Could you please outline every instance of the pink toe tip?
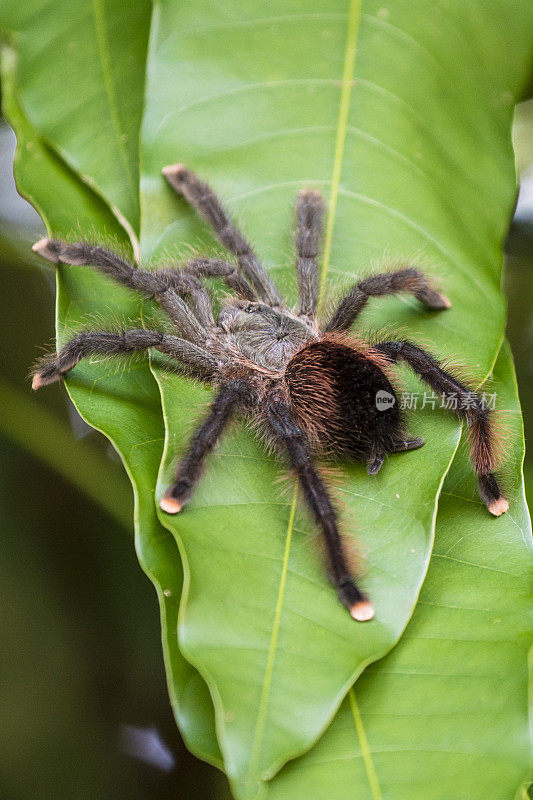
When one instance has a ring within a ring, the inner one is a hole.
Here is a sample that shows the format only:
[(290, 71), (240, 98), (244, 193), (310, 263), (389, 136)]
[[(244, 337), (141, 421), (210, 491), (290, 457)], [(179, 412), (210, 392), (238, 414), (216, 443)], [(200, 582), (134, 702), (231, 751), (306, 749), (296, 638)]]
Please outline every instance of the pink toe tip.
[(362, 622), (371, 620), (374, 616), (375, 612), (374, 608), (369, 601), (361, 601), (353, 605), (350, 609), (350, 613), (353, 619), (357, 621)]
[(49, 244), (50, 240), (44, 236), (32, 246), (32, 250), (43, 257), (56, 263), (58, 263), (58, 259), (55, 254), (50, 252), (49, 248)]
[(180, 512), (182, 508), (182, 504), (177, 500), (175, 498), (164, 496), (161, 500), (159, 504), (162, 510), (169, 514), (176, 514)]
[(176, 164), (168, 165), (162, 168), (162, 174), (167, 178), (175, 176), (186, 169), (185, 165), (181, 163)]
[(33, 376), (32, 383), (32, 389), (35, 390), (40, 389), (43, 384), (43, 382), (40, 374), (38, 373)]
[(443, 307), (447, 309), (451, 308), (452, 304), (448, 297), (444, 296), (446, 295), (441, 295), (442, 303)]
[(496, 500), (492, 501), (488, 506), (489, 512), (495, 516), (500, 516), (504, 513), (508, 511), (509, 507), (509, 502), (503, 497), (501, 497)]

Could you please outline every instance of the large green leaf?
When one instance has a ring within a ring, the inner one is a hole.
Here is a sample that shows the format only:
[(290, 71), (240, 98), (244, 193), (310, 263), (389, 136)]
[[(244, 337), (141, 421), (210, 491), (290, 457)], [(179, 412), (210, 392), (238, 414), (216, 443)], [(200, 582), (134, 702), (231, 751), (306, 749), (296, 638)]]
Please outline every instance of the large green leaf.
[[(485, 520), (465, 453), (461, 448), (445, 481), (441, 497), (433, 555), (415, 612), (399, 644), (386, 658), (370, 667), (347, 697), (329, 730), (308, 754), (289, 765), (273, 780), (267, 800), (305, 800), (309, 797), (326, 797), (331, 800), (357, 796), (358, 800), (449, 800), (453, 798), (513, 800), (529, 765), (527, 703), (527, 656), (533, 623), (530, 590), (532, 558), (531, 529), (521, 480), (512, 487), (511, 511), (499, 521)], [(505, 344), (495, 367), (495, 386), (501, 407), (505, 409), (509, 431), (506, 464), (511, 474), (519, 474), (524, 454), (523, 432), (509, 347)]]
[[(379, 3), (328, 3), (273, 2), (267, 12), (257, 3), (187, 5), (170, 1), (157, 4), (149, 52), (149, 75), (143, 129), (142, 249), (147, 259), (188, 242), (214, 243), (184, 203), (161, 190), (160, 169), (167, 163), (183, 161), (212, 182), (249, 233), (282, 289), (294, 298), (290, 259), (293, 198), (303, 184), (324, 188), (330, 199), (322, 278), (327, 289), (341, 286), (363, 266), (388, 250), (405, 257), (420, 249), (443, 277), (455, 308), (445, 315), (422, 314), (414, 303), (392, 300), (367, 310), (363, 325), (378, 328), (390, 322), (406, 327), (415, 339), (433, 340), (437, 354), (454, 353), (486, 375), (503, 340), (504, 304), (500, 291), (501, 242), (516, 191), (510, 136), (512, 105), (523, 79), (533, 25), (519, 3), (462, 5), (396, 2), (384, 10)], [(377, 606), (376, 620), (369, 626), (354, 626), (328, 586), (319, 557), (309, 546), (310, 524), (304, 516), (294, 519), (294, 503), (274, 485), (281, 469), (240, 428), (226, 438), (186, 513), (173, 520), (160, 516), (178, 538), (187, 577), (179, 624), (180, 648), (208, 682), (215, 705), (217, 732), (229, 777), (239, 798), (253, 797), (287, 757), (305, 749), (318, 737), (361, 668), (393, 646), (411, 614), (430, 555), (436, 498), (458, 438), (458, 426), (426, 408), (411, 424), (429, 442), (421, 452), (393, 460), (376, 481), (356, 467), (344, 469), (342, 493), (363, 552), (366, 586)], [(160, 377), (167, 431), (167, 449), (160, 490), (171, 480), (172, 468), (208, 393), (177, 378)], [(513, 58), (502, 63), (499, 55), (513, 44)]]
[(137, 0), (126, 9), (118, 0), (93, 0), (89, 2), (58, 2), (3, 0), (0, 26), (7, 31), (18, 57), (18, 100), (29, 121), (79, 175), (110, 203), (123, 222), (136, 233), (139, 227), (139, 149), (138, 134), (143, 106), (143, 91), (151, 7), (149, 0)]
[[(155, 483), (163, 449), (164, 433), (159, 394), (147, 362), (138, 362), (120, 370), (110, 361), (83, 363), (68, 382), (69, 392), (82, 416), (95, 428), (105, 433), (119, 452), (132, 482), (135, 496), (135, 513), (136, 547), (141, 565), (154, 584), (159, 598), (162, 624), (162, 640), (170, 694), (175, 714), (189, 747), (209, 761), (221, 763), (214, 732), (212, 707), (205, 685), (181, 655), (176, 638), (177, 617), (183, 577), (178, 551), (172, 538), (158, 522), (153, 499)], [(108, 208), (91, 189), (85, 186), (43, 139), (22, 112), (18, 101), (20, 76), (17, 68), (20, 61), (11, 47), (4, 47), (2, 54), (2, 71), (4, 110), (17, 132), (18, 144), (15, 167), (18, 188), (38, 210), (50, 231), (59, 236), (82, 230), (95, 238), (112, 236), (125, 247), (130, 243), (124, 231)], [(58, 272), (57, 328), (59, 342), (67, 341), (73, 329), (94, 324), (94, 313), (101, 319), (138, 324), (141, 306), (137, 297), (94, 273), (64, 266)], [(106, 506), (112, 503), (113, 486), (107, 486)], [(56, 101), (57, 112), (65, 109)], [(83, 457), (78, 469), (84, 468)], [(115, 502), (122, 502), (120, 493)], [(38, 16), (33, 22), (38, 28)]]
[[(141, 148), (136, 145), (144, 85), (144, 51), (147, 33), (146, 5), (111, 2), (49, 4), (35, 0), (30, 9), (7, 2), (5, 19), (18, 60), (16, 96), (39, 133), (64, 159), (58, 179), (22, 166), (30, 139), (20, 115), (10, 111), (21, 141), (19, 183), (60, 234), (73, 228), (122, 235), (103, 204), (82, 214), (64, 188), (70, 182), (87, 198), (79, 180), (94, 186), (136, 241), (138, 199), (128, 185), (142, 163), (142, 250), (147, 258), (172, 247), (213, 243), (191, 213), (163, 184), (159, 168), (172, 161), (185, 160), (217, 186), (260, 247), (270, 269), (288, 296), (295, 297), (289, 257), (292, 200), (302, 183), (324, 188), (330, 203), (322, 277), (325, 290), (339, 289), (364, 265), (388, 252), (405, 257), (420, 251), (444, 278), (455, 308), (439, 317), (422, 314), (414, 302), (390, 299), (365, 311), (364, 326), (378, 328), (392, 321), (430, 342), (438, 354), (454, 353), (486, 375), (500, 346), (505, 311), (499, 289), (501, 243), (515, 192), (509, 132), (512, 106), (523, 82), (533, 27), (533, 12), (515, 0), (432, 3), (395, 0), (394, 4), (331, 2), (276, 2), (267, 9), (255, 1), (199, 4), (160, 3), (154, 9)], [(240, 428), (227, 438), (188, 512), (172, 524), (186, 567), (186, 592), (180, 613), (180, 642), (184, 653), (207, 680), (215, 706), (218, 739), (236, 794), (251, 798), (286, 759), (308, 748), (328, 723), (356, 674), (395, 643), (410, 615), (430, 557), (437, 494), (459, 437), (459, 426), (425, 408), (411, 428), (428, 439), (424, 450), (394, 459), (376, 480), (354, 467), (345, 469), (342, 487), (350, 527), (356, 526), (365, 562), (365, 581), (379, 611), (375, 623), (357, 627), (338, 605), (307, 535), (313, 530), (304, 514), (272, 483), (281, 470)], [(190, 746), (212, 761), (219, 759), (206, 685), (178, 653), (175, 636), (181, 574), (175, 546), (154, 518), (153, 494), (156, 467), (161, 454), (161, 415), (150, 374), (139, 364), (119, 378), (109, 363), (80, 365), (68, 383), (82, 414), (117, 443), (138, 492), (137, 545), (142, 563), (157, 584), (161, 601), (169, 683), (178, 719)], [(60, 269), (59, 340), (89, 312), (134, 319), (142, 310), (132, 296), (91, 273)], [(167, 447), (162, 482), (169, 481), (171, 459), (183, 443), (209, 393), (176, 378), (159, 376), (167, 424)], [(97, 48), (80, 39), (81, 23), (97, 34)], [(68, 92), (56, 89), (68, 74)]]

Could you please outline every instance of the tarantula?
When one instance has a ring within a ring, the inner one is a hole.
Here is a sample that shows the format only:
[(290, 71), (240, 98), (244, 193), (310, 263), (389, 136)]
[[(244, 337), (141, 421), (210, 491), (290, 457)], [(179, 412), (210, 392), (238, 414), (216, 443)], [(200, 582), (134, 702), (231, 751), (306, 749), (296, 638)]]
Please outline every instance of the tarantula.
[[(215, 258), (194, 258), (181, 268), (150, 271), (134, 267), (109, 250), (85, 242), (71, 243), (42, 238), (32, 249), (52, 262), (93, 267), (126, 286), (155, 298), (177, 329), (179, 336), (143, 329), (81, 332), (34, 371), (33, 389), (62, 379), (84, 356), (127, 353), (155, 348), (177, 362), (179, 370), (218, 387), (215, 399), (178, 466), (176, 478), (160, 501), (160, 507), (169, 514), (179, 513), (191, 497), (205, 461), (234, 413), (240, 409), (287, 455), (308, 504), (325, 537), (331, 579), (339, 598), (355, 620), (364, 621), (374, 617), (373, 605), (352, 579), (340, 535), (335, 507), (313, 459), (314, 453), (363, 460), (370, 475), (376, 475), (388, 454), (414, 450), (425, 444), (422, 438), (412, 438), (405, 432), (391, 377), (391, 365), (404, 360), (437, 393), (462, 400), (454, 411), (468, 422), (472, 463), (477, 475), (481, 498), (496, 517), (509, 509), (494, 473), (496, 458), (491, 416), (481, 398), (451, 374), (431, 355), (407, 340), (385, 341), (372, 345), (347, 333), (370, 298), (408, 291), (430, 310), (448, 309), (451, 303), (414, 267), (369, 276), (354, 284), (322, 326), (317, 319), (318, 262), (325, 202), (317, 191), (301, 190), (296, 200), (298, 307), (289, 309), (244, 236), (236, 228), (211, 188), (182, 164), (164, 167), (164, 177), (210, 224), (225, 247), (235, 256), (236, 265)], [(215, 321), (208, 293), (201, 278), (221, 277), (232, 292)]]

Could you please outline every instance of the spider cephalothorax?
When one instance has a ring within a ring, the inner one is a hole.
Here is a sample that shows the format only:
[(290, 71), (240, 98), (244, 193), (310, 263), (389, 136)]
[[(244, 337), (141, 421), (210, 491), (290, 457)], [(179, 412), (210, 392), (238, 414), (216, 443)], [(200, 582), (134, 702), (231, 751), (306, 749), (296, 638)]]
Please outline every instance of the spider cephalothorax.
[(287, 309), (273, 308), (263, 303), (255, 302), (253, 303), (238, 301), (227, 305), (218, 316), (217, 325), (228, 335), (227, 340), (231, 342), (241, 357), (245, 357), (258, 366), (275, 371), (283, 370), (291, 357), (307, 343), (317, 337), (308, 323), (292, 314)]
[[(357, 621), (372, 619), (374, 608), (352, 578), (339, 534), (336, 511), (312, 457), (314, 453), (363, 459), (370, 474), (375, 476), (388, 454), (416, 449), (424, 444), (422, 439), (410, 438), (404, 429), (391, 378), (391, 365), (404, 360), (435, 392), (457, 401), (451, 406), (470, 426), (471, 455), (482, 499), (496, 517), (509, 509), (493, 471), (496, 461), (490, 415), (480, 397), (442, 367), (430, 354), (406, 340), (379, 342), (373, 346), (346, 333), (370, 297), (405, 292), (413, 294), (428, 310), (448, 309), (449, 301), (433, 288), (421, 272), (410, 267), (371, 276), (355, 284), (323, 326), (317, 319), (318, 275), (317, 257), (320, 244), (324, 206), (320, 193), (304, 190), (297, 196), (297, 274), (300, 300), (295, 310), (288, 308), (247, 241), (232, 223), (213, 191), (182, 165), (172, 165), (162, 170), (172, 187), (181, 194), (205, 217), (229, 251), (236, 257), (236, 265), (218, 259), (196, 258), (179, 268), (149, 271), (134, 267), (109, 250), (84, 242), (72, 244), (52, 239), (41, 239), (33, 249), (53, 262), (94, 267), (127, 286), (155, 298), (173, 322), (179, 336), (140, 328), (121, 332), (88, 331), (77, 334), (60, 352), (39, 365), (33, 379), (33, 389), (60, 379), (84, 357), (95, 354), (121, 354), (154, 348), (168, 355), (177, 368), (218, 388), (207, 418), (198, 429), (178, 467), (176, 479), (159, 502), (163, 511), (178, 514), (190, 499), (205, 460), (236, 410), (250, 416), (289, 460), (309, 506), (324, 535), (328, 553), (330, 576), (340, 599)], [(222, 277), (232, 292), (215, 321), (210, 298), (201, 278)]]

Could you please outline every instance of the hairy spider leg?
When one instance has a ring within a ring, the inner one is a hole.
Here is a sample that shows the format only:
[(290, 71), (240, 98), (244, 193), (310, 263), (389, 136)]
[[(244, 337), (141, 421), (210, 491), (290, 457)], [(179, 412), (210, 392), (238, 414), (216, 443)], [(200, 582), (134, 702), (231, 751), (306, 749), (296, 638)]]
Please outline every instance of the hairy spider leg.
[(327, 331), (335, 331), (348, 330), (366, 305), (370, 297), (389, 295), (404, 292), (411, 293), (430, 310), (443, 310), (451, 307), (450, 301), (442, 294), (435, 290), (419, 270), (412, 268), (405, 268), (391, 272), (372, 275), (356, 283), (340, 302), (325, 329)]
[(292, 418), (289, 408), (282, 401), (272, 400), (267, 404), (267, 417), (276, 438), (284, 444), (303, 491), (306, 500), (324, 535), (329, 558), (331, 579), (337, 591), (339, 599), (349, 611), (352, 617), (358, 621), (367, 621), (374, 617), (374, 609), (367, 597), (359, 590), (350, 574), (338, 529), (336, 513), (325, 486), (313, 463), (310, 451), (303, 438), (300, 430)]
[(321, 240), (325, 208), (323, 199), (319, 192), (310, 190), (303, 190), (298, 193), (296, 204), (297, 228), (296, 244), (297, 254), (296, 269), (299, 293), (298, 315), (314, 318), (316, 314), (318, 297), (318, 264), (317, 259)]
[(381, 468), (384, 462), (385, 456), (383, 453), (377, 453), (368, 460), (367, 465), (367, 473), (371, 476), (377, 475)]
[(180, 335), (189, 340), (197, 343), (204, 344), (208, 338), (208, 332), (205, 326), (201, 324), (197, 317), (188, 305), (182, 298), (179, 292), (171, 287), (160, 295), (156, 295), (155, 298), (162, 309), (172, 321), (178, 329)]
[(276, 307), (283, 306), (283, 302), (277, 289), (260, 263), (251, 246), (234, 225), (216, 195), (210, 187), (182, 164), (165, 166), (162, 171), (171, 186), (187, 200), (206, 220), (211, 226), (224, 246), (237, 257), (239, 267), (256, 291), (259, 299), (272, 306)]
[(457, 397), (459, 407), (453, 410), (457, 416), (465, 418), (469, 426), (471, 459), (477, 475), (480, 494), (490, 513), (498, 517), (509, 509), (509, 504), (502, 493), (496, 477), (493, 472), (496, 460), (493, 431), (490, 420), (490, 411), (485, 407), (481, 398), (466, 386), (443, 369), (437, 360), (424, 350), (405, 340), (378, 343), (376, 348), (391, 358), (394, 363), (402, 359), (434, 390), (447, 396)]
[(237, 294), (240, 298), (253, 302), (256, 298), (254, 291), (245, 278), (236, 271), (235, 266), (224, 261), (216, 259), (202, 258), (197, 258), (187, 262), (183, 269), (192, 275), (200, 277), (219, 277), (223, 278), (227, 286)]
[(61, 263), (77, 266), (89, 266), (109, 276), (119, 283), (131, 289), (138, 291), (146, 296), (154, 296), (182, 329), (182, 320), (190, 330), (193, 323), (189, 322), (187, 313), (183, 320), (181, 312), (183, 304), (171, 302), (177, 294), (189, 297), (195, 317), (203, 329), (214, 325), (209, 295), (194, 273), (185, 267), (181, 269), (168, 269), (153, 271), (136, 268), (113, 252), (99, 246), (85, 242), (69, 243), (59, 240), (43, 238), (31, 248), (40, 255), (56, 264)]
[(425, 444), (425, 440), (420, 437), (416, 437), (418, 438), (409, 439), (398, 443), (394, 450), (391, 452), (396, 453), (403, 452), (407, 452), (418, 449)]
[(94, 355), (120, 355), (145, 350), (152, 347), (159, 351), (172, 357), (188, 367), (191, 373), (197, 377), (206, 379), (214, 375), (218, 367), (217, 360), (208, 352), (188, 341), (159, 332), (142, 329), (130, 329), (120, 334), (106, 331), (88, 331), (79, 333), (62, 348), (57, 355), (48, 358), (40, 364), (33, 377), (32, 388), (36, 389), (61, 379), (82, 359)]
[(250, 397), (250, 388), (246, 381), (238, 379), (229, 382), (222, 386), (210, 408), (209, 414), (193, 436), (185, 457), (181, 460), (177, 469), (175, 482), (168, 488), (160, 502), (161, 509), (170, 514), (178, 514), (191, 498), (193, 491), (201, 476), (205, 459), (215, 446), (220, 436), (230, 419), (235, 406), (241, 401)]
[[(407, 452), (420, 448), (425, 444), (425, 440), (422, 438), (414, 438), (397, 442), (394, 447), (394, 448), (388, 452), (392, 454), (394, 453)], [(377, 452), (367, 461), (367, 471), (370, 476), (374, 476), (378, 474), (384, 462), (385, 454), (381, 452)]]

